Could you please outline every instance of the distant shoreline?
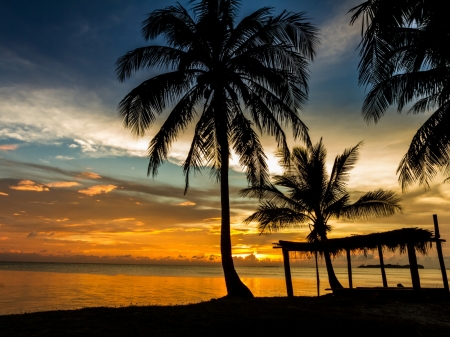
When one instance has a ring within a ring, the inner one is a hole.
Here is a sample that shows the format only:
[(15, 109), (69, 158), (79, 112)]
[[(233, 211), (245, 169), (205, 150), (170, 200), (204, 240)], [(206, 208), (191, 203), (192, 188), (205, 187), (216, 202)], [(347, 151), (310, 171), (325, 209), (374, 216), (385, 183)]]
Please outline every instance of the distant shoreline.
[[(385, 263), (384, 268), (403, 269), (409, 269), (410, 267), (410, 265), (400, 265), (386, 264)], [(357, 267), (358, 268), (380, 268), (382, 267), (378, 264), (379, 265), (364, 265), (364, 264)], [(419, 269), (424, 269), (424, 266), (419, 264), (417, 265)]]

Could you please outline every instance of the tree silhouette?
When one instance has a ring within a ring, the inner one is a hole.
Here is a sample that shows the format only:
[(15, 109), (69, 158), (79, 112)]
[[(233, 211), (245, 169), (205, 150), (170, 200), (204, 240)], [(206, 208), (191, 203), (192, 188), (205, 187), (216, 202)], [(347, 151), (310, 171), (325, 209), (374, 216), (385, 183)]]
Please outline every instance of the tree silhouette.
[(163, 36), (168, 45), (152, 45), (132, 50), (117, 60), (117, 76), (120, 81), (125, 81), (139, 69), (156, 68), (166, 71), (145, 81), (130, 92), (119, 104), (119, 113), (125, 125), (138, 135), (143, 135), (153, 124), (157, 115), (168, 111), (168, 117), (150, 142), (148, 152), (149, 159), (148, 174), (155, 176), (160, 166), (168, 157), (173, 141), (192, 123), (196, 122), (195, 131), (189, 152), (183, 166), (188, 191), (190, 173), (209, 167), (213, 176), (220, 182), (221, 200), (221, 255), (228, 296), (253, 297), (252, 293), (239, 279), (233, 264), (230, 231), (230, 213), (228, 172), (231, 150), (239, 157), (240, 165), (245, 168), (249, 184), (264, 184), (269, 178), (265, 155), (256, 131), (274, 136), (281, 151), (287, 160), (289, 153), (283, 125), (292, 125), (293, 137), (309, 143), (307, 128), (297, 115), (307, 100), (308, 63), (313, 59), (318, 41), (316, 28), (306, 21), (304, 13), (283, 12), (275, 17), (270, 7), (264, 7), (243, 18), (239, 23), (235, 24), (241, 2), (230, 0), (191, 1), (193, 16), (179, 4), (151, 12), (143, 23), (142, 34), (147, 41)]
[(450, 109), (450, 27), (447, 16), (447, 4), (443, 1), (405, 0), (392, 1), (382, 0), (369, 0), (349, 10), (353, 13), (351, 24), (355, 23), (358, 18), (362, 17), (362, 40), (360, 46), (359, 81), (370, 88), (363, 105), (363, 115), (366, 120), (376, 122), (382, 117), (389, 106), (398, 105), (398, 113), (409, 104), (413, 103), (408, 112), (417, 113), (434, 110), (434, 112), (415, 134), (408, 150), (398, 166), (399, 180), (404, 190), (415, 181), (428, 186), (439, 170), (450, 174)]
[[(243, 221), (248, 224), (254, 222), (258, 223), (261, 233), (276, 231), (292, 227), (309, 225), (310, 232), (306, 239), (311, 242), (318, 241), (327, 242), (327, 234), (332, 228), (327, 222), (331, 219), (344, 219), (353, 220), (389, 216), (401, 210), (400, 200), (393, 192), (380, 189), (365, 193), (356, 202), (351, 203), (347, 185), (350, 171), (357, 161), (360, 142), (354, 147), (347, 149), (340, 155), (336, 156), (330, 176), (326, 170), (326, 150), (321, 141), (315, 145), (304, 148), (294, 147), (289, 163), (280, 162), (284, 170), (283, 175), (273, 177), (273, 183), (262, 186), (253, 186), (243, 190), (241, 195), (261, 198), (261, 202), (256, 212)], [(333, 289), (342, 287), (335, 275), (328, 250), (323, 252), (330, 285)]]

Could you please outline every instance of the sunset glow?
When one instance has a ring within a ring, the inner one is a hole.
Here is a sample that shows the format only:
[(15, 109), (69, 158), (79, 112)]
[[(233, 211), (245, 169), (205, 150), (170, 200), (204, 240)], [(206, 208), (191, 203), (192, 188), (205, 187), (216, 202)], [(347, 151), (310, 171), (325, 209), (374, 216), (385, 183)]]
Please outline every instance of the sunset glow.
[[(54, 13), (44, 8), (17, 8), (12, 4), (7, 5), (12, 16), (6, 18), (10, 33), (1, 32), (0, 64), (0, 261), (42, 261), (175, 264), (220, 264), (220, 188), (208, 168), (190, 177), (189, 189), (185, 195), (185, 177), (181, 168), (190, 146), (194, 129), (193, 124), (177, 140), (171, 150), (169, 160), (160, 168), (157, 177), (147, 176), (147, 153), (149, 142), (162, 125), (167, 114), (159, 116), (150, 131), (142, 137), (137, 137), (124, 127), (117, 115), (117, 104), (136, 85), (160, 70), (152, 68), (126, 83), (118, 83), (114, 71), (117, 57), (145, 43), (138, 32), (145, 14), (176, 2), (159, 0), (155, 1), (115, 2), (100, 1), (102, 10), (85, 2), (68, 17), (61, 20), (62, 13), (70, 12), (65, 1), (55, 4)], [(364, 140), (359, 160), (350, 174), (349, 188), (352, 198), (356, 199), (365, 192), (379, 188), (392, 189), (402, 196), (404, 212), (389, 218), (354, 222), (330, 221), (332, 228), (330, 238), (413, 227), (433, 230), (432, 214), (438, 214), (442, 238), (450, 240), (450, 182), (444, 183), (446, 177), (438, 176), (428, 190), (416, 185), (403, 194), (397, 180), (396, 169), (418, 127), (428, 118), (429, 114), (399, 114), (393, 109), (376, 125), (367, 125), (360, 113), (365, 92), (358, 84), (358, 53), (356, 49), (360, 40), (360, 25), (350, 26), (348, 10), (360, 1), (327, 2), (321, 1), (270, 1), (244, 2), (242, 12), (247, 13), (263, 6), (274, 6), (277, 14), (284, 9), (295, 12), (305, 11), (321, 31), (321, 44), (311, 68), (309, 102), (299, 116), (309, 129), (313, 144), (322, 138), (328, 153), (328, 169), (332, 166), (335, 156)], [(281, 265), (281, 252), (272, 248), (277, 240), (304, 240), (309, 232), (308, 225), (262, 236), (255, 225), (245, 226), (242, 221), (256, 210), (259, 201), (239, 196), (240, 190), (247, 187), (245, 172), (234, 154), (230, 160), (230, 188), (233, 255), (237, 265)], [(261, 139), (272, 176), (282, 173), (276, 153), (276, 139), (264, 135)], [(405, 262), (408, 257), (386, 252), (385, 263)], [(419, 256), (419, 263), (437, 266), (437, 258), (433, 250), (428, 257)], [(354, 257), (357, 262), (369, 263), (378, 259), (370, 254), (366, 257)], [(450, 266), (450, 248), (444, 245), (445, 262)], [(290, 147), (305, 145), (294, 141), (286, 129)], [(31, 16), (36, 18), (36, 27), (30, 28), (28, 21)], [(294, 262), (312, 266), (312, 260), (299, 260)], [(344, 260), (336, 259), (336, 265), (344, 264)], [(188, 1), (180, 1), (188, 7)]]

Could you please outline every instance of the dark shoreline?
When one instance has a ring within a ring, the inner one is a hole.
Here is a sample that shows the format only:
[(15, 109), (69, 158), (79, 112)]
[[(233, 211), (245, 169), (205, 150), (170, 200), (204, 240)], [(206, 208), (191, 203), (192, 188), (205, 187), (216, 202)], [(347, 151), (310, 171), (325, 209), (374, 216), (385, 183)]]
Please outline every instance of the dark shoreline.
[(373, 297), (367, 298), (350, 298), (327, 295), (319, 297), (294, 297), (256, 298), (252, 300), (226, 299), (213, 300), (196, 304), (171, 306), (134, 306), (119, 308), (88, 308), (76, 310), (42, 312), (0, 316), (0, 336), (181, 336), (280, 336), (293, 334), (307, 336), (326, 336), (333, 332), (332, 336), (450, 336), (450, 302), (447, 297), (443, 299), (389, 299)]

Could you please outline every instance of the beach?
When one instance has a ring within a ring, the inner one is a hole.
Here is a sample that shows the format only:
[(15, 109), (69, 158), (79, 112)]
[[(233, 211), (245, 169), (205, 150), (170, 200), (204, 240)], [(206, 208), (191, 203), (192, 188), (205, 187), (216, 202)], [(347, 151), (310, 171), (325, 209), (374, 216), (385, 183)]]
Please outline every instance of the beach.
[(27, 314), (0, 316), (0, 336), (130, 336), (254, 336), (258, 335), (267, 336), (299, 335), (310, 336), (401, 336), (450, 336), (450, 308), (448, 299), (385, 299), (376, 297), (362, 298), (350, 298), (327, 295), (319, 297), (269, 298), (256, 298), (251, 300), (219, 299), (196, 304), (172, 306), (132, 306), (121, 308), (90, 308), (75, 310), (42, 312)]

